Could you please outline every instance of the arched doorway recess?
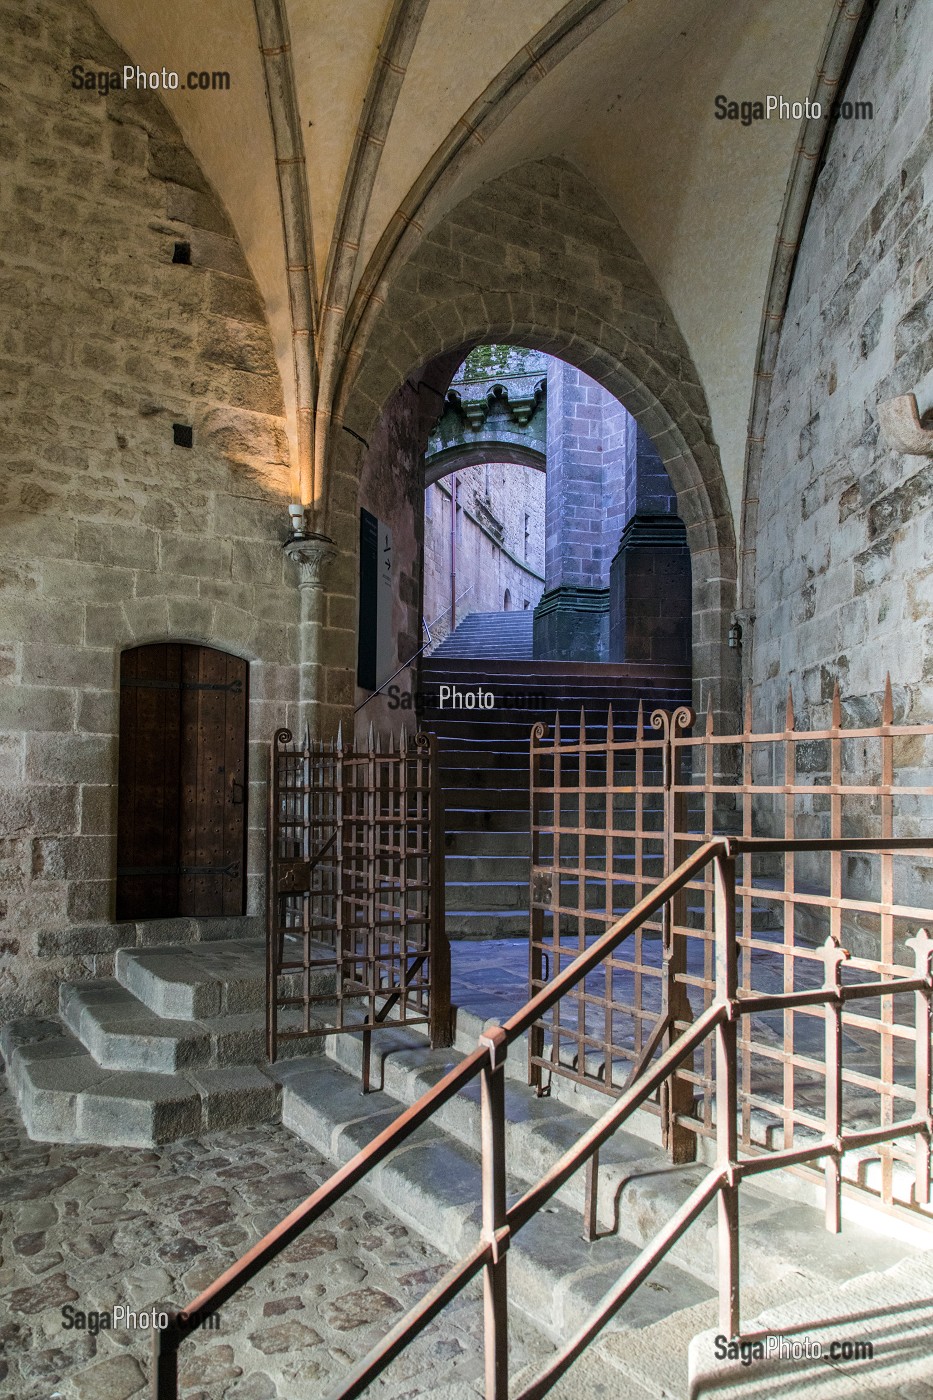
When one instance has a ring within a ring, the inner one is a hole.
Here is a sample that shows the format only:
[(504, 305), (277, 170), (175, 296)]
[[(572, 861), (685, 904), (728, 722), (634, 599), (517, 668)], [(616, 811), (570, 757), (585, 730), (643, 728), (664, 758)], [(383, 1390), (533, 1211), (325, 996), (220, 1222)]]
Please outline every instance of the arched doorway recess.
[[(645, 264), (609, 209), (583, 177), (563, 161), (550, 159), (521, 167), (481, 188), (450, 212), (426, 236), (367, 325), (366, 343), (350, 346), (338, 413), (346, 432), (335, 433), (328, 482), (330, 532), (343, 555), (335, 570), (335, 585), (356, 603), (356, 516), (364, 493), (385, 491), (387, 445), (393, 450), (392, 476), (417, 472), (428, 427), (457, 365), (477, 343), (513, 343), (544, 351), (582, 370), (622, 403), (652, 440), (675, 489), (692, 560), (694, 703), (711, 706), (720, 723), (736, 719), (739, 706), (737, 666), (728, 646), (728, 629), (735, 604), (736, 554), (733, 518), (703, 390), (684, 339)], [(409, 451), (400, 453), (402, 419), (409, 436)]]

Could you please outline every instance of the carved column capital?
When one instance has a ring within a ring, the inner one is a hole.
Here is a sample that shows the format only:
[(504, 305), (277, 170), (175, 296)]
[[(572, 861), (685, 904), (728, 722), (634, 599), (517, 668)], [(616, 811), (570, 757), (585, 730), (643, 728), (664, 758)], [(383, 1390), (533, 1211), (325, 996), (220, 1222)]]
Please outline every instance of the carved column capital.
[(312, 535), (302, 538), (291, 539), (285, 543), (284, 549), (289, 558), (299, 567), (299, 587), (302, 591), (324, 589), (328, 563), (336, 557), (337, 551), (332, 540), (322, 535)]

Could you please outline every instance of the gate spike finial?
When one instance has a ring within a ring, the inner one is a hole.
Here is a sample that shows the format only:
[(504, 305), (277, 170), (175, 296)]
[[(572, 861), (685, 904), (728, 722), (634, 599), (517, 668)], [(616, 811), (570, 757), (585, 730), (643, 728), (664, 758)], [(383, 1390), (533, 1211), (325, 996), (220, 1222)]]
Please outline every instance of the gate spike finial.
[(336, 739), (336, 751), (339, 755), (343, 753), (343, 744), (342, 721), (339, 721)]
[(795, 726), (795, 716), (794, 711), (792, 687), (789, 682), (788, 686), (785, 713), (785, 729), (788, 731), (793, 730)]
[(408, 744), (407, 728), (403, 725), (401, 730), (399, 744), (399, 753), (403, 755), (407, 752)]
[(304, 740), (303, 742), (305, 750), (310, 752), (311, 747), (311, 743), (309, 722), (306, 721), (305, 727)]
[(744, 723), (746, 733), (751, 733), (752, 727), (752, 695), (751, 686), (746, 687), (744, 711)]
[(712, 697), (711, 690), (707, 697), (707, 702), (705, 724), (705, 732), (707, 737), (711, 737), (713, 733), (713, 720)]
[(841, 703), (838, 680), (838, 677), (834, 682), (832, 702), (832, 724), (835, 729), (841, 727), (842, 714), (841, 711)]
[(637, 729), (636, 738), (640, 740), (644, 738), (644, 732), (645, 728), (644, 721), (644, 709), (643, 700), (639, 697), (637, 715)]
[(882, 709), (882, 723), (886, 725), (892, 724), (894, 717), (893, 697), (890, 674), (888, 671), (886, 677)]
[(579, 728), (579, 742), (584, 745), (587, 742), (586, 727), (586, 720), (584, 707), (581, 703), (580, 711)]
[(368, 737), (368, 750), (370, 755), (374, 754), (375, 750), (376, 739), (373, 720), (370, 723)]
[(614, 715), (612, 702), (610, 701), (607, 712), (607, 743), (610, 744), (614, 743), (615, 737)]
[(554, 724), (553, 728), (554, 732), (554, 742), (556, 748), (560, 743), (560, 712), (558, 708), (555, 712)]

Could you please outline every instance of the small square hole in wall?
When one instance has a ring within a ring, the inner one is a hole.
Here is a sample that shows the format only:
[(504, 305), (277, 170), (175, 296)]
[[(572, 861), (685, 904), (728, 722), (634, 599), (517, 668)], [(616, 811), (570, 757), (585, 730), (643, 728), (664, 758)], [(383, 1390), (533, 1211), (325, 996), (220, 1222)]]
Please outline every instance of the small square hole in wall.
[(172, 427), (173, 433), (173, 441), (175, 445), (187, 448), (193, 447), (193, 429), (190, 425), (186, 425), (178, 423), (173, 423)]
[(191, 265), (191, 246), (188, 241), (174, 242), (172, 261), (175, 264)]

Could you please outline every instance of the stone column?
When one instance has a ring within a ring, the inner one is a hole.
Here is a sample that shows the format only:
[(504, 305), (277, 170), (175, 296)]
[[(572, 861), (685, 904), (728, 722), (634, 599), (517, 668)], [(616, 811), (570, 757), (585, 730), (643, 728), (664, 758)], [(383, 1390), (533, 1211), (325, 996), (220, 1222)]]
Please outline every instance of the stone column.
[(692, 584), (690, 555), (684, 526), (676, 514), (676, 497), (662, 462), (651, 441), (630, 417), (618, 466), (624, 477), (628, 515), (610, 571), (610, 611), (609, 660), (689, 666), (691, 659)]
[(540, 659), (597, 661), (606, 659), (608, 644), (608, 583), (604, 539), (606, 515), (603, 458), (603, 420), (607, 413), (620, 407), (597, 383), (563, 361), (550, 360), (548, 372), (548, 412), (545, 592), (534, 613), (534, 655)]
[(319, 736), (321, 707), (325, 698), (325, 678), (324, 645), (327, 622), (327, 577), (330, 565), (338, 553), (333, 541), (322, 535), (291, 539), (284, 544), (285, 553), (297, 567), (300, 598), (300, 646), (299, 657), (300, 673), (299, 698), (302, 720), (313, 736)]

